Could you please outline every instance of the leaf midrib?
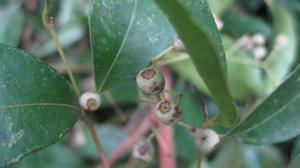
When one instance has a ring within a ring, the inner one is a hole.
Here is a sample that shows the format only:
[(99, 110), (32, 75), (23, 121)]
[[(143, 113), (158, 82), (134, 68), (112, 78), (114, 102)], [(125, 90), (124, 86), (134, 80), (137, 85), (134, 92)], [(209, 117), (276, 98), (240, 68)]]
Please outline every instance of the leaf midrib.
[(31, 104), (22, 104), (6, 105), (0, 106), (0, 109), (16, 108), (23, 107), (38, 106), (53, 106), (68, 107), (78, 110), (79, 110), (81, 109), (73, 105), (68, 104), (52, 103), (33, 103)]
[(299, 92), (291, 99), (290, 100), (290, 101), (283, 106), (276, 112), (271, 115), (264, 120), (263, 120), (260, 122), (256, 124), (254, 124), (254, 126), (247, 129), (243, 131), (237, 133), (234, 135), (240, 134), (244, 134), (251, 131), (255, 129), (266, 122), (273, 118), (282, 112), (282, 110), (283, 110), (293, 102), (294, 102), (294, 98), (295, 100), (300, 94), (300, 92)]
[(105, 76), (102, 82), (99, 87), (98, 91), (101, 92), (101, 91), (109, 76), (118, 59), (119, 58), (124, 47), (128, 37), (129, 33), (130, 32), (134, 21), (136, 16), (137, 6), (137, 1), (139, 0), (135, 0), (134, 2), (134, 6), (132, 11), (130, 20), (126, 31), (124, 37), (117, 53), (116, 56), (113, 61), (108, 70), (108, 71)]

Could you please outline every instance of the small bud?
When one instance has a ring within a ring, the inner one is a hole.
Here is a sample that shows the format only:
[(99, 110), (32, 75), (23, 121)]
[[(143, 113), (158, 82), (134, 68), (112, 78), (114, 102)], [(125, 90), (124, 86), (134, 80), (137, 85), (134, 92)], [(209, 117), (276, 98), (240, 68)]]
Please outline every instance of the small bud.
[(86, 92), (80, 96), (79, 102), (81, 106), (84, 110), (90, 111), (94, 111), (98, 109), (101, 103), (101, 99), (98, 93), (94, 92)]
[(160, 93), (164, 88), (165, 86), (165, 82), (163, 76), (159, 70), (156, 68), (150, 67), (142, 70), (137, 74), (136, 81), (138, 88), (144, 92), (145, 93), (151, 95), (156, 95)]
[(174, 50), (177, 51), (185, 51), (186, 49), (182, 41), (180, 40), (182, 39), (176, 38), (175, 42), (174, 43)]
[(196, 145), (200, 151), (206, 154), (210, 153), (211, 152), (215, 149), (218, 144), (220, 140), (218, 134), (214, 131), (211, 129), (207, 129), (197, 128), (195, 132), (195, 139)]
[(275, 40), (275, 48), (276, 50), (280, 50), (284, 48), (288, 45), (288, 37), (285, 35), (281, 34), (277, 36)]
[(247, 35), (243, 35), (240, 40), (239, 40), (242, 46), (242, 48), (248, 51), (252, 50), (254, 46), (253, 42), (250, 36), (246, 34)]
[(161, 100), (161, 101), (157, 103), (156, 108), (156, 115), (161, 122), (167, 125), (171, 125), (179, 121), (181, 114), (181, 110), (179, 108), (173, 101), (169, 100)]
[(134, 145), (133, 150), (133, 157), (134, 157), (141, 160), (146, 162), (150, 162), (152, 160), (154, 153), (154, 148), (150, 140), (143, 140), (145, 139), (141, 140), (136, 144)]
[(224, 25), (223, 21), (220, 17), (220, 16), (213, 14), (214, 19), (218, 30), (222, 30), (222, 29)]
[(266, 57), (267, 56), (267, 52), (268, 52), (266, 47), (256, 47), (255, 49), (254, 47), (253, 54), (256, 59), (262, 59)]
[(252, 36), (252, 40), (255, 45), (262, 46), (266, 43), (266, 39), (264, 35), (257, 33), (259, 34), (256, 34)]

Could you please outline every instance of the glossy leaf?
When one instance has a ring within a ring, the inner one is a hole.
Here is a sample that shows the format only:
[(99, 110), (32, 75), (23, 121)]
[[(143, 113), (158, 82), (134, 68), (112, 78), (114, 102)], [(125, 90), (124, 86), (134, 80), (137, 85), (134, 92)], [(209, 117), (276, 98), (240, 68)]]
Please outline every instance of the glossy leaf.
[(79, 116), (79, 109), (77, 105), (77, 99), (71, 87), (65, 79), (49, 66), (35, 57), (23, 51), (1, 44), (0, 45), (0, 121), (0, 167), (16, 162), (25, 156), (33, 152), (44, 148), (56, 142), (64, 136), (77, 120)]
[(156, 5), (152, 0), (124, 0), (120, 1), (92, 0), (91, 5), (91, 9), (89, 18), (90, 28), (90, 33), (92, 48), (92, 53), (94, 60), (96, 87), (99, 92), (109, 89), (121, 83), (125, 80), (132, 80), (137, 72), (149, 64), (150, 58), (158, 55), (168, 47), (171, 46), (175, 39), (176, 33), (168, 21)]
[(179, 1), (184, 8), (187, 9), (192, 19), (196, 24), (201, 25), (201, 27), (207, 34), (209, 39), (214, 43), (213, 46), (215, 46), (216, 50), (218, 54), (219, 61), (222, 67), (224, 72), (226, 72), (226, 60), (224, 51), (221, 39), (217, 28), (214, 19), (207, 3), (207, 2), (200, 0), (179, 0)]
[[(216, 122), (225, 126), (230, 126), (236, 121), (237, 115), (237, 111), (234, 103), (229, 93), (224, 75), (225, 66), (224, 55), (223, 47), (215, 43), (215, 39), (211, 31), (208, 31), (208, 29), (216, 30), (216, 27), (214, 23), (206, 1), (186, 1), (183, 6), (180, 2), (172, 0), (155, 0), (166, 14), (173, 25), (185, 45), (190, 56), (198, 72), (203, 79), (213, 98), (218, 106), (220, 111)], [(201, 12), (206, 15), (202, 15), (207, 19), (202, 18), (196, 21), (195, 17), (196, 15), (186, 10), (187, 4), (192, 5), (200, 5), (199, 13)], [(215, 37), (220, 35), (214, 34)], [(211, 22), (214, 24), (206, 24)], [(220, 40), (218, 44), (222, 44)]]
[(240, 123), (231, 131), (231, 135), (244, 142), (258, 144), (267, 144), (279, 142), (287, 140), (296, 136), (300, 134), (300, 124), (299, 120), (300, 114), (299, 115), (300, 103), (300, 65), (289, 77), (285, 82), (281, 85), (267, 98), (257, 107), (254, 110), (245, 120)]
[[(118, 105), (124, 105), (135, 104), (139, 99), (138, 93), (136, 88), (136, 84), (135, 81), (129, 81), (127, 82), (123, 82), (122, 85), (116, 87), (110, 90), (111, 94), (115, 101)], [(103, 96), (102, 103), (102, 107), (106, 108), (104, 107), (112, 104), (111, 103), (108, 99), (107, 96)]]
[(70, 147), (65, 144), (61, 143), (58, 143), (46, 149), (33, 154), (27, 157), (18, 163), (8, 167), (11, 168), (84, 168), (83, 163), (80, 159), (79, 155), (73, 151)]

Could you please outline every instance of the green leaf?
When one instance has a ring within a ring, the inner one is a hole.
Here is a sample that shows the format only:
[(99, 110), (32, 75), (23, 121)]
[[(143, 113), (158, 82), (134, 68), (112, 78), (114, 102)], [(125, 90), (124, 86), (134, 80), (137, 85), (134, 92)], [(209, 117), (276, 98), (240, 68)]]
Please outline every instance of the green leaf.
[(62, 143), (58, 143), (46, 149), (33, 154), (27, 157), (18, 163), (11, 166), (8, 168), (84, 168), (83, 163), (80, 159), (79, 155), (76, 153), (70, 148), (65, 144)]
[[(249, 60), (253, 60), (250, 54), (241, 49), (242, 50), (237, 50), (227, 55), (227, 61), (228, 79), (228, 83), (229, 89), (231, 94), (234, 99), (240, 101), (244, 101), (251, 96), (260, 94), (259, 90), (261, 89), (262, 84), (261, 69), (258, 67), (252, 65)], [(233, 43), (234, 45), (234, 40), (229, 37), (223, 34), (222, 38), (225, 50), (226, 49), (227, 50), (232, 47)], [(235, 61), (240, 59), (243, 63)], [(243, 62), (245, 60), (246, 64)]]
[(167, 64), (174, 70), (182, 77), (188, 81), (192, 84), (204, 94), (209, 95), (209, 92), (201, 77), (199, 75), (192, 61), (187, 53), (179, 52), (173, 52), (169, 53), (164, 56), (164, 60), (166, 60), (166, 62), (175, 58), (188, 58), (180, 61), (169, 62), (171, 63)]
[[(203, 13), (206, 20), (200, 18), (201, 22), (194, 19), (195, 14), (190, 14), (178, 1), (170, 0), (156, 0), (160, 7), (167, 15), (186, 47), (188, 52), (189, 53), (198, 72), (203, 79), (213, 98), (218, 106), (220, 111), (216, 122), (225, 126), (229, 126), (233, 124), (236, 120), (237, 116), (237, 110), (233, 101), (229, 93), (224, 75), (225, 61), (221, 61), (224, 59), (224, 51), (220, 51), (222, 46), (218, 45), (216, 46), (213, 39), (217, 39), (212, 37), (212, 32), (207, 32), (208, 26), (208, 21), (213, 22), (212, 16), (208, 8), (206, 1), (197, 1), (201, 5), (199, 12)], [(209, 29), (216, 29), (215, 23), (210, 25)], [(191, 6), (196, 1), (189, 1)], [(220, 35), (214, 34), (215, 37)], [(221, 41), (218, 42), (221, 44)]]
[(246, 14), (236, 13), (232, 13), (227, 13), (222, 16), (223, 22), (224, 22), (224, 26), (223, 31), (231, 34), (241, 36), (245, 34), (253, 35), (254, 34), (258, 33), (262, 34), (267, 37), (270, 37), (271, 33), (271, 26), (268, 24), (263, 20), (261, 18)]
[(291, 70), (296, 61), (297, 55), (297, 42), (298, 38), (297, 37), (296, 20), (294, 17), (293, 13), (286, 8), (280, 4), (275, 0), (268, 0), (267, 3), (270, 9), (272, 14), (273, 26), (276, 38), (279, 35), (283, 36), (287, 38), (287, 45), (281, 49), (276, 49), (276, 42), (274, 42), (273, 47), (274, 53), (266, 58), (264, 61), (265, 67), (267, 67), (270, 74), (272, 74), (272, 80), (268, 76), (264, 81), (265, 95), (269, 94), (274, 88), (274, 81), (282, 81), (288, 74)]
[[(250, 64), (242, 64), (233, 60), (243, 60), (247, 61), (251, 58), (249, 54), (241, 50), (238, 50), (231, 54), (227, 56), (228, 85), (230, 92), (232, 96), (235, 100), (240, 100), (240, 101), (244, 100), (250, 96), (255, 94), (255, 93), (259, 95), (261, 92), (257, 91), (261, 88), (262, 84), (261, 70), (258, 68)], [(209, 95), (209, 92), (202, 79), (199, 75), (192, 61), (186, 53), (178, 52), (173, 52), (164, 56), (164, 61), (167, 62), (169, 61), (171, 63), (169, 65), (181, 76), (185, 78), (199, 89), (203, 93)], [(233, 44), (233, 40), (226, 36), (222, 36), (223, 43), (225, 48), (229, 48)], [(185, 58), (184, 60), (173, 62), (170, 60), (177, 58)]]
[(17, 46), (21, 37), (22, 29), (23, 31), (24, 19), (24, 15), (21, 9), (21, 5), (16, 2), (13, 3), (9, 4), (8, 4), (4, 7), (0, 7), (1, 24), (0, 25), (0, 43), (3, 43), (8, 44), (12, 46)]
[(65, 79), (49, 66), (35, 57), (23, 51), (1, 44), (0, 45), (0, 121), (0, 167), (16, 162), (25, 156), (31, 153), (44, 148), (56, 142), (64, 136), (77, 120), (79, 116), (79, 108), (77, 104), (77, 99), (71, 87)]
[[(203, 31), (207, 33), (208, 38), (215, 44), (211, 45), (215, 47), (218, 54), (219, 61), (222, 67), (224, 72), (226, 72), (226, 60), (224, 50), (220, 36), (213, 17), (210, 10), (208, 5), (205, 1), (201, 0), (178, 0), (184, 8), (188, 10), (190, 16), (193, 21), (191, 22), (196, 22), (196, 24), (201, 25), (201, 31), (203, 28)], [(204, 39), (200, 38), (201, 36), (198, 38), (205, 41), (205, 37)]]
[(94, 60), (96, 87), (99, 92), (109, 89), (121, 83), (126, 80), (132, 80), (138, 71), (143, 68), (148, 64), (151, 57), (156, 56), (168, 47), (172, 45), (176, 37), (176, 33), (168, 21), (153, 1), (149, 0), (104, 1), (104, 0), (92, 0), (91, 5), (91, 9), (89, 18), (90, 28), (90, 33), (92, 48), (92, 53)]
[(267, 98), (257, 107), (254, 110), (245, 120), (241, 122), (232, 130), (230, 134), (235, 137), (244, 142), (256, 144), (267, 144), (279, 142), (287, 140), (296, 136), (300, 133), (299, 111), (300, 107), (300, 65), (289, 77), (285, 82), (281, 85)]
[[(127, 105), (134, 104), (139, 101), (139, 98), (138, 93), (136, 87), (136, 83), (133, 81), (129, 81), (127, 82), (123, 82), (122, 85), (117, 86), (114, 88), (110, 90), (111, 94), (115, 101), (118, 105)], [(112, 103), (108, 100), (107, 96), (103, 96), (101, 108), (106, 106), (106, 107)]]

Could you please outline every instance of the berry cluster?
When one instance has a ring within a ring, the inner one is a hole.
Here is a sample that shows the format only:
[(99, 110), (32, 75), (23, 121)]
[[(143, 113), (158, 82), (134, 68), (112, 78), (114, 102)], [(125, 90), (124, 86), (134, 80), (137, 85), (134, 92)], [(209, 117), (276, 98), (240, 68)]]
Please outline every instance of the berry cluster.
[[(171, 125), (178, 124), (184, 126), (194, 132), (195, 132), (195, 142), (200, 151), (206, 154), (212, 152), (215, 148), (219, 142), (219, 137), (217, 133), (211, 129), (203, 128), (197, 128), (190, 126), (180, 121), (180, 117), (182, 113), (179, 106), (181, 95), (173, 91), (165, 90), (165, 81), (163, 76), (159, 69), (152, 66), (147, 68), (143, 69), (137, 74), (136, 78), (136, 82), (139, 89), (144, 95), (155, 96), (159, 98), (155, 103), (155, 113), (160, 122), (166, 125)], [(150, 162), (153, 156), (154, 149), (151, 143), (151, 139), (147, 138), (140, 141), (134, 145), (133, 150), (133, 157), (146, 162)], [(165, 92), (169, 93), (173, 95), (177, 96), (176, 104), (172, 99), (168, 99), (164, 98)]]
[[(244, 36), (243, 45), (243, 49), (245, 49), (247, 51), (251, 52), (256, 59), (264, 59), (269, 53), (269, 52), (266, 46), (267, 39), (266, 38), (264, 35), (258, 33), (251, 36), (246, 35)], [(288, 38), (286, 35), (280, 34), (281, 35), (277, 35), (274, 42), (274, 50), (277, 51), (284, 49), (288, 44)]]
[[(138, 87), (141, 91), (147, 95), (150, 95), (159, 97), (160, 94), (163, 95), (164, 93), (165, 85), (165, 81), (163, 76), (159, 69), (154, 67), (149, 67), (142, 70), (137, 74), (136, 81)], [(162, 97), (160, 101), (156, 103), (156, 115), (159, 120), (163, 123), (167, 125), (172, 125), (179, 121), (181, 114), (178, 104), (176, 104), (170, 99), (165, 99), (162, 95), (161, 98)]]

